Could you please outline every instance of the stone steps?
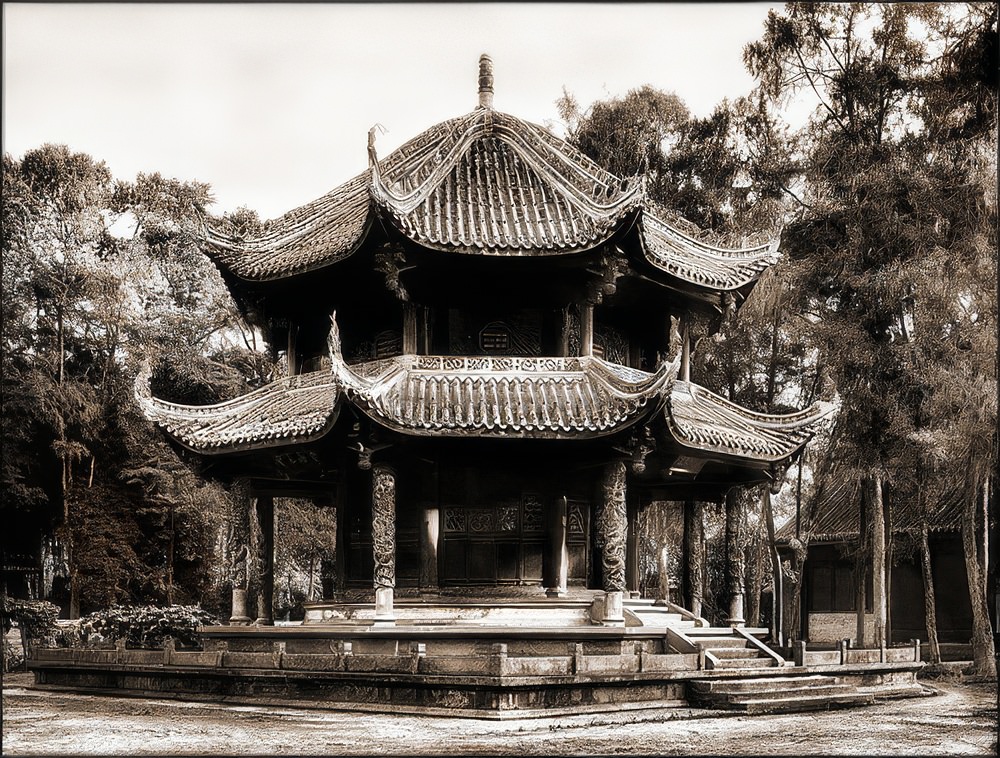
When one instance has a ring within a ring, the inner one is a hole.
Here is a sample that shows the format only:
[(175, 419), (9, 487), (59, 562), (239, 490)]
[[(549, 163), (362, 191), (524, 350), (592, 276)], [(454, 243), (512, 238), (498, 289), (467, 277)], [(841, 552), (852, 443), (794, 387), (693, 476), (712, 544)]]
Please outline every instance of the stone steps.
[(785, 713), (867, 705), (873, 704), (875, 695), (868, 692), (859, 692), (854, 686), (844, 683), (837, 677), (813, 675), (801, 677), (777, 677), (745, 678), (734, 680), (696, 680), (691, 682), (689, 699), (693, 704), (717, 709), (734, 710), (755, 715), (771, 713)]

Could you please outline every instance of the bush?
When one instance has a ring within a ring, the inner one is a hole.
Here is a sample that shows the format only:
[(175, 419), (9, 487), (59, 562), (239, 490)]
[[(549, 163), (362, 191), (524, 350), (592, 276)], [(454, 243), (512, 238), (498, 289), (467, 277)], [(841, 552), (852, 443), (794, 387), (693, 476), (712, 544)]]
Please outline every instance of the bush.
[(83, 643), (91, 644), (124, 640), (128, 648), (162, 649), (167, 639), (172, 637), (180, 646), (201, 648), (201, 640), (196, 630), (200, 626), (221, 624), (216, 616), (198, 607), (173, 605), (165, 607), (147, 606), (115, 607), (90, 614), (80, 620), (80, 633)]
[[(0, 625), (4, 637), (3, 652), (3, 663), (4, 671), (9, 671), (24, 664), (25, 654), (31, 648), (38, 645), (53, 645), (58, 631), (56, 621), (59, 611), (58, 607), (48, 601), (17, 599), (5, 595), (0, 598)], [(6, 636), (15, 624), (20, 631), (21, 645), (15, 645), (9, 642)]]

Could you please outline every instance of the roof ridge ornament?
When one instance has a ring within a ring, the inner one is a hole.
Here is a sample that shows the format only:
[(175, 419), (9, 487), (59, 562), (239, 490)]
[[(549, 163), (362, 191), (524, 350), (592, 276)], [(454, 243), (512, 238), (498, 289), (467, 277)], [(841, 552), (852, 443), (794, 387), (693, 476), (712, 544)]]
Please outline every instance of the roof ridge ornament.
[(480, 56), (479, 63), (479, 108), (491, 110), (493, 109), (494, 82), (492, 58), (485, 53)]

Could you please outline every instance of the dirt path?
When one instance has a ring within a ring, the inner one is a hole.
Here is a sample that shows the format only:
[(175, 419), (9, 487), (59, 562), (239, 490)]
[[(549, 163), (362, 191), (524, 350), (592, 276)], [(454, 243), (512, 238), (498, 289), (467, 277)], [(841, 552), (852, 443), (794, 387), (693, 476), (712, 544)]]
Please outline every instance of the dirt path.
[(677, 755), (958, 755), (995, 755), (997, 737), (996, 684), (934, 684), (940, 695), (885, 702), (866, 708), (792, 715), (676, 718), (698, 712), (686, 710), (519, 720), (505, 722), (207, 704), (43, 692), (30, 689), (31, 678), (25, 675), (7, 676), (3, 692), (3, 754), (8, 755), (126, 754), (133, 755), (311, 755), (586, 755), (590, 754)]

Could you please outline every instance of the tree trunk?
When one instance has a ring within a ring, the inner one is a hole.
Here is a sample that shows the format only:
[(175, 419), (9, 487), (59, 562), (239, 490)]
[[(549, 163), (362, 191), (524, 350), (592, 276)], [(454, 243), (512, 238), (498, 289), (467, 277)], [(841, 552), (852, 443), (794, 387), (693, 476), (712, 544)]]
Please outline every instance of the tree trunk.
[(686, 501), (684, 505), (684, 561), (685, 569), (684, 574), (685, 584), (684, 589), (685, 599), (689, 610), (697, 616), (701, 616), (704, 585), (703, 581), (705, 560), (702, 504), (697, 501)]
[(670, 598), (669, 579), (669, 547), (665, 542), (660, 548), (657, 555), (658, 561), (658, 599), (668, 602), (672, 599)]
[(772, 640), (779, 646), (783, 646), (784, 642), (783, 595), (783, 581), (781, 561), (775, 541), (775, 532), (773, 514), (771, 502), (771, 491), (769, 487), (765, 487), (763, 508), (766, 522), (768, 543), (768, 549), (771, 557), (773, 586), (772, 593)]
[(862, 648), (866, 646), (866, 631), (865, 618), (867, 593), (866, 589), (867, 561), (869, 549), (868, 526), (871, 508), (868, 503), (869, 491), (862, 480), (859, 509), (859, 528), (857, 550), (855, 557), (856, 623), (856, 633), (855, 642), (857, 647)]
[(874, 621), (873, 644), (881, 648), (887, 644), (888, 604), (886, 581), (886, 545), (884, 504), (882, 490), (882, 479), (879, 474), (865, 482), (870, 488), (870, 497), (868, 501), (871, 507), (872, 556)]
[[(986, 596), (985, 555), (981, 557), (977, 554), (982, 546), (977, 537), (977, 516), (980, 509), (980, 496), (988, 503), (988, 480), (975, 474), (976, 480), (968, 489), (961, 527), (963, 545), (973, 620), (971, 644), (973, 655), (972, 674), (990, 678), (996, 678), (995, 649)], [(986, 522), (983, 528), (989, 528)]]
[(172, 606), (174, 603), (174, 565), (175, 543), (175, 511), (173, 501), (168, 505), (169, 517), (168, 547), (167, 552), (167, 579), (166, 594), (167, 604)]
[(928, 539), (928, 528), (926, 522), (922, 525), (921, 542), (921, 560), (924, 590), (924, 600), (926, 625), (931, 663), (939, 663), (941, 659), (938, 640), (935, 593)]

